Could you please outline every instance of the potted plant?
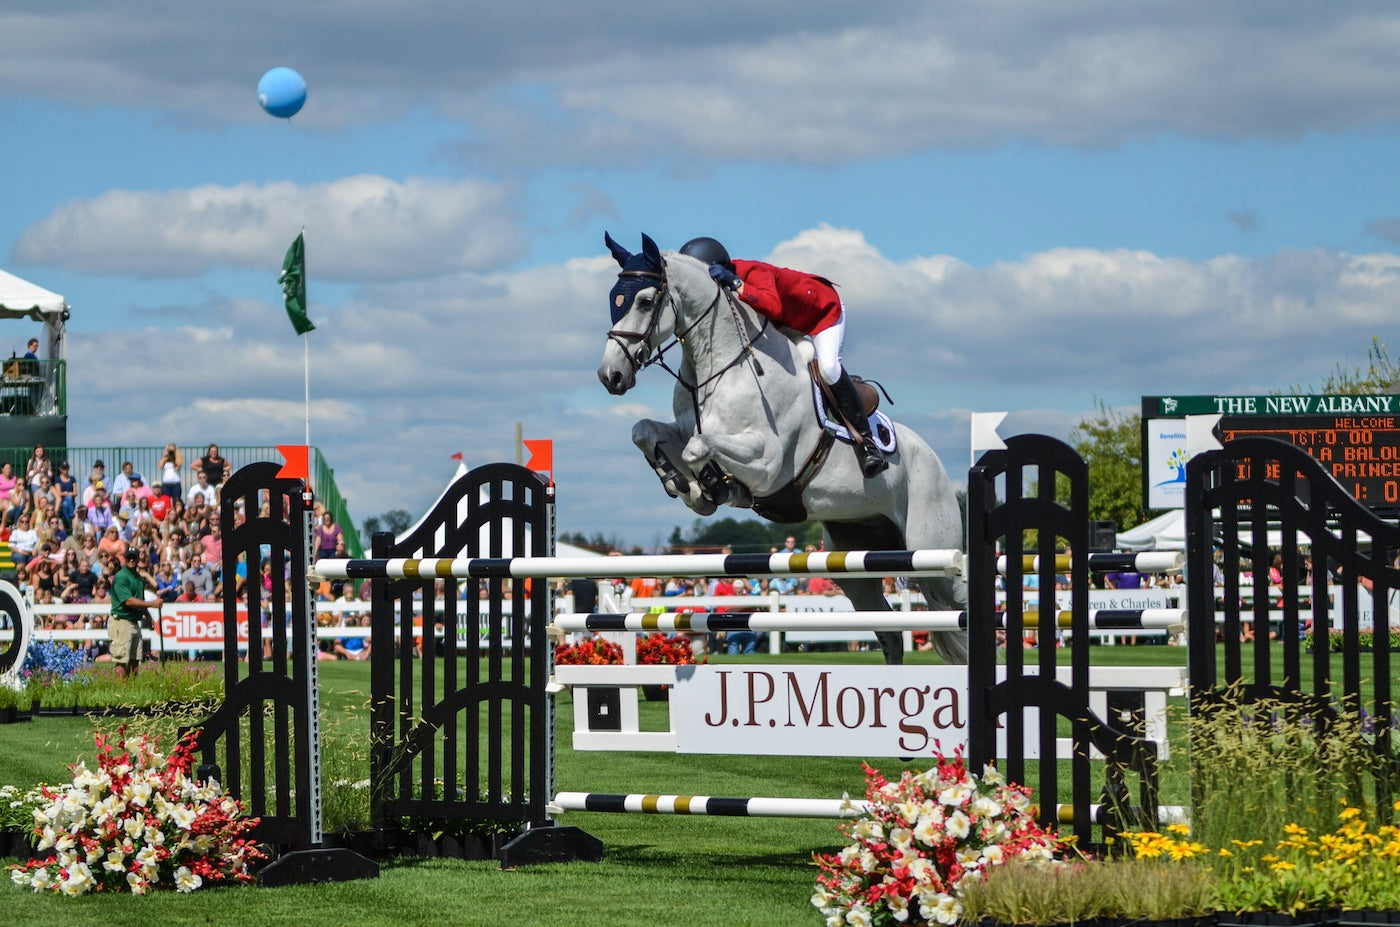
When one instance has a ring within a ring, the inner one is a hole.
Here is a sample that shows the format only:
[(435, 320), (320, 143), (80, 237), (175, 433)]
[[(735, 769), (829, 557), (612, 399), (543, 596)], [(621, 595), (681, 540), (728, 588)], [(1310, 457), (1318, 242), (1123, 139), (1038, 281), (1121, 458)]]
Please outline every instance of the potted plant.
[(813, 856), (820, 871), (811, 901), (832, 924), (956, 924), (963, 916), (964, 891), (995, 868), (1013, 861), (1050, 863), (1063, 855), (1066, 845), (1035, 823), (1027, 788), (1009, 784), (990, 766), (980, 778), (969, 771), (960, 752), (949, 758), (937, 754), (935, 767), (923, 772), (906, 770), (893, 782), (866, 764), (866, 811), (840, 829), (852, 842), (836, 853)]
[(47, 802), (37, 788), (24, 792), (12, 785), (0, 786), (0, 857), (26, 857), (30, 854), (34, 838), (35, 823), (34, 810)]
[[(668, 636), (661, 632), (655, 632), (644, 637), (639, 636), (636, 645), (636, 661), (638, 665), (691, 665), (696, 663), (689, 638), (684, 635)], [(665, 700), (669, 698), (668, 687), (664, 685), (641, 686), (644, 696), (650, 700)]]
[(35, 858), (12, 869), (12, 881), (17, 887), (69, 896), (98, 891), (143, 893), (163, 888), (186, 893), (207, 885), (252, 881), (251, 867), (266, 858), (245, 836), (258, 822), (243, 815), (241, 805), (215, 781), (197, 782), (190, 775), (197, 731), (187, 734), (168, 757), (158, 752), (158, 741), (146, 736), (127, 738), (123, 727), (113, 742), (97, 734), (97, 770), (89, 770), (82, 760), (72, 765), (72, 782), (62, 787), (40, 787), (44, 802), (34, 815), (38, 852), (53, 851), (45, 858)]

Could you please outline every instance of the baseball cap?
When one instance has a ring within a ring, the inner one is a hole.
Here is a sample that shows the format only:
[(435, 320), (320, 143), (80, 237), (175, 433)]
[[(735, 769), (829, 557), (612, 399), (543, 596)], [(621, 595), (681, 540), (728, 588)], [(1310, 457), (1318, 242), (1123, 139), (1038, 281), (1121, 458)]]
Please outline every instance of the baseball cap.
[(126, 548), (124, 555), (124, 560), (129, 560), (139, 558), (140, 552), (139, 548), (132, 546)]
[(129, 478), (129, 481), (133, 483), (140, 482), (144, 483), (142, 475), (138, 472), (133, 472)]
[(105, 468), (105, 464), (101, 459), (97, 459), (92, 466), (95, 468)]

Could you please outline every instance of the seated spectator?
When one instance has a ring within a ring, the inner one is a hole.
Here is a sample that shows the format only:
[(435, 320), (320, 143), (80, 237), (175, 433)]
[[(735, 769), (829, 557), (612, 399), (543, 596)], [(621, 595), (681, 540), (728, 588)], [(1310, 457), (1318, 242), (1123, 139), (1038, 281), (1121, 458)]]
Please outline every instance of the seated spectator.
[(216, 488), (210, 481), (208, 473), (200, 469), (196, 474), (196, 483), (190, 487), (185, 496), (187, 505), (192, 505), (196, 497), (200, 497), (205, 505), (212, 507), (216, 500)]
[[(337, 544), (342, 538), (342, 529), (333, 519), (332, 513), (324, 511), (314, 531), (314, 537), (317, 559), (328, 559), (334, 556)], [(214, 500), (210, 499), (210, 505), (212, 506)]]
[(94, 493), (97, 488), (108, 488), (105, 476), (105, 469), (103, 461), (98, 458), (94, 463), (84, 488), (80, 501), (81, 506), (87, 506), (90, 502)]
[(115, 514), (107, 498), (105, 490), (99, 481), (95, 489), (92, 500), (87, 506), (87, 518), (96, 533), (105, 532), (108, 527), (115, 526)]
[(18, 567), (23, 567), (38, 552), (39, 542), (38, 534), (31, 525), (31, 516), (27, 513), (19, 515), (15, 527), (11, 532), (9, 538), (11, 560)]
[(120, 561), (124, 554), (127, 542), (121, 538), (118, 527), (114, 524), (110, 524), (104, 531), (98, 546), (98, 550), (101, 555), (113, 557)]
[(148, 501), (152, 517), (158, 524), (163, 524), (172, 511), (173, 505), (172, 499), (165, 491), (163, 484), (157, 483), (151, 487), (152, 493)]
[(183, 585), (183, 591), (173, 601), (183, 603), (198, 603), (206, 600), (197, 590), (193, 580), (187, 581)]
[(181, 589), (179, 577), (175, 574), (169, 562), (164, 560), (155, 573), (157, 596), (167, 602), (174, 602)]
[(209, 533), (199, 538), (205, 563), (211, 566), (218, 564), (222, 567), (222, 546), (221, 529), (218, 521), (213, 521), (209, 527)]
[(131, 479), (131, 484), (130, 488), (134, 491), (138, 502), (144, 498), (149, 499), (153, 494), (153, 490), (145, 481), (144, 477), (139, 473), (133, 473)]
[(64, 601), (82, 603), (90, 602), (93, 598), (95, 586), (99, 578), (93, 570), (92, 563), (87, 557), (79, 557), (76, 569), (70, 570), (67, 575), (67, 584), (61, 592), (61, 596)]
[(180, 578), (183, 585), (193, 584), (196, 591), (203, 597), (208, 597), (213, 595), (216, 583), (214, 575), (204, 564), (202, 553), (195, 552), (190, 555), (189, 567), (181, 572)]
[(133, 464), (130, 460), (122, 461), (120, 470), (110, 481), (106, 487), (113, 499), (120, 500), (123, 496), (127, 489), (131, 488), (133, 474), (135, 473)]

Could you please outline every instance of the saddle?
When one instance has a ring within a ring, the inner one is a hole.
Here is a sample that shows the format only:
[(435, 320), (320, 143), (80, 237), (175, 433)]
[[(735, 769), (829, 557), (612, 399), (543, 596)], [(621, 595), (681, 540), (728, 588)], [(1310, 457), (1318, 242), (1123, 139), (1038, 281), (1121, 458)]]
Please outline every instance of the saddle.
[[(856, 443), (859, 439), (854, 430), (841, 414), (830, 385), (821, 377), (816, 361), (812, 360), (808, 365), (814, 391), (814, 399), (818, 420), (825, 430), (846, 443)], [(850, 378), (862, 401), (863, 410), (869, 419), (876, 445), (886, 454), (894, 452), (895, 444), (893, 423), (879, 408), (880, 400), (884, 387), (875, 381), (868, 381), (852, 374)], [(886, 391), (885, 398), (893, 403)]]

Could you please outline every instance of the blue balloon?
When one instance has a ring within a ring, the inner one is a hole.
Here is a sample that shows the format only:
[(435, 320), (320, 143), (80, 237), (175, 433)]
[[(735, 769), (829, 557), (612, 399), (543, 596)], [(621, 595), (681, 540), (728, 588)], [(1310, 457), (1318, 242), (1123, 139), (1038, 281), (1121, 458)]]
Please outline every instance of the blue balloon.
[(284, 67), (277, 67), (268, 71), (262, 76), (257, 85), (258, 99), (261, 106), (270, 115), (280, 118), (291, 118), (301, 110), (306, 100), (306, 84), (302, 76), (295, 70)]

